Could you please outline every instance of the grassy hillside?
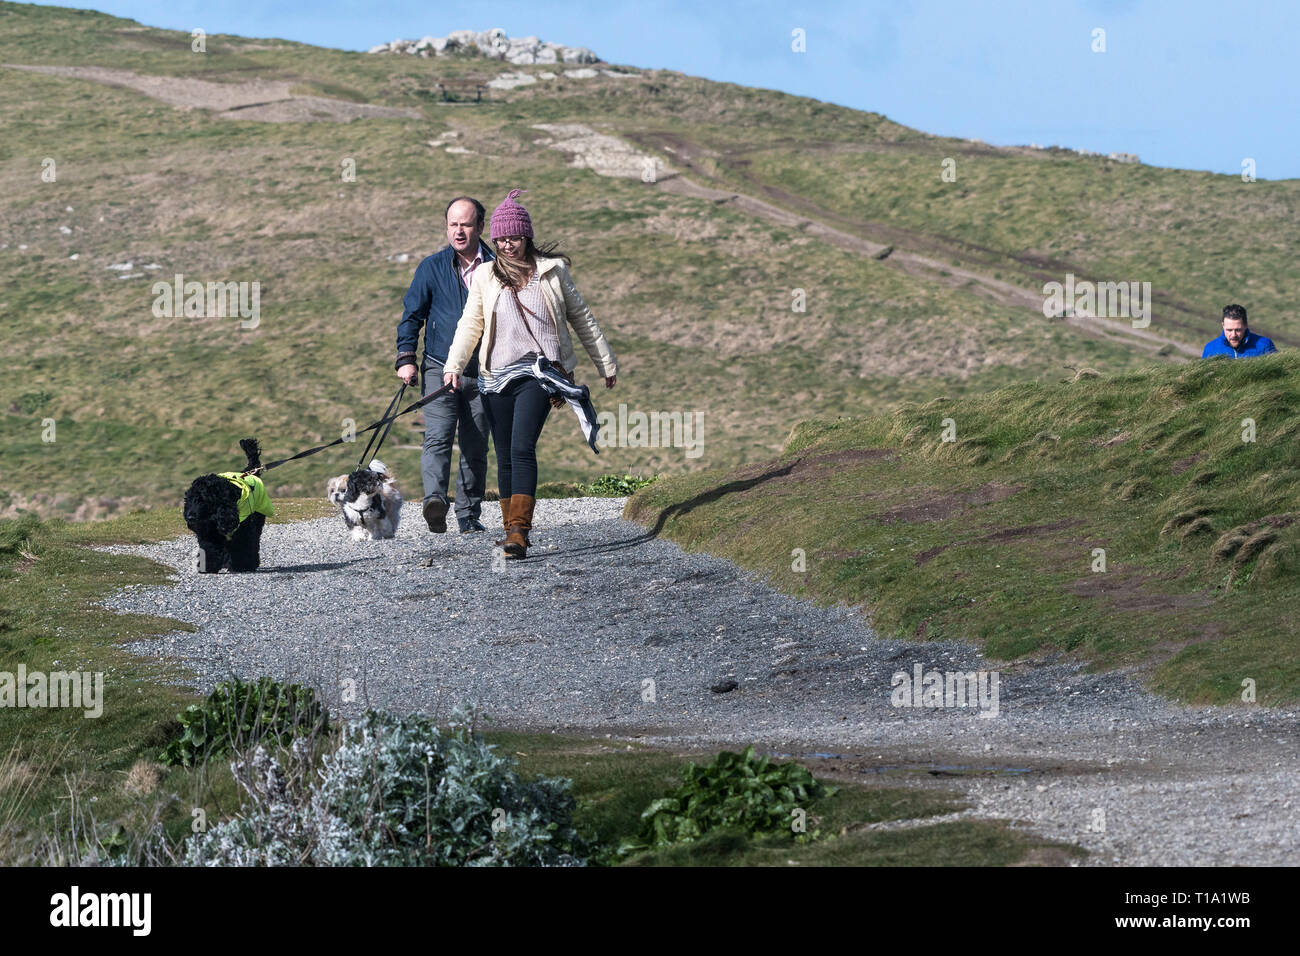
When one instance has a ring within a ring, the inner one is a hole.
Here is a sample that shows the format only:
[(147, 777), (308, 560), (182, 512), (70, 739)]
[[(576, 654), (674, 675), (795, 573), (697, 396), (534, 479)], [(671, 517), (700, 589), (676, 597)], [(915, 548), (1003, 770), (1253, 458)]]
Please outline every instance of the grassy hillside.
[[(1067, 365), (1123, 374), (1153, 355), (950, 283), (861, 256), (735, 207), (569, 166), (569, 155), (537, 144), (536, 123), (582, 123), (642, 144), (700, 183), (734, 186), (867, 237), (878, 234), (866, 219), (897, 220), (899, 244), (1038, 288), (1044, 279), (1015, 264), (1027, 255), (1061, 255), (1115, 279), (1152, 277), (1160, 288), (1188, 288), (1210, 327), (1221, 298), (1245, 300), (1265, 331), (1297, 269), (1276, 247), (1293, 246), (1295, 184), (1260, 182), (1220, 203), (1196, 192), (1195, 230), (1123, 222), (1109, 190), (1122, 182), (1124, 207), (1153, 209), (1186, 196), (1199, 175), (987, 150), (962, 155), (956, 193), (940, 190), (936, 163), (962, 144), (906, 129), (879, 115), (663, 71), (574, 80), (565, 76), (509, 91), (489, 90), (482, 103), (441, 103), (439, 83), (463, 92), (507, 69), (495, 60), (362, 55), (281, 41), (209, 36), (206, 54), (191, 53), (189, 36), (87, 11), (0, 3), (0, 64), (97, 67), (226, 84), (284, 81), (299, 93), (415, 111), (414, 117), (283, 123), (224, 118), (90, 79), (0, 68), (0, 439), (6, 446), (0, 515), (25, 509), (82, 518), (155, 502), (174, 506), (193, 474), (238, 464), (237, 438), (256, 434), (274, 458), (338, 436), (345, 420), (372, 421), (396, 387), (391, 365), (402, 297), (418, 259), (442, 247), (442, 209), (453, 194), (477, 194), (492, 208), (511, 187), (522, 186), (541, 239), (560, 239), (574, 258), (574, 276), (622, 361), (618, 389), (596, 394), (598, 409), (704, 413), (703, 455), (688, 459), (681, 447), (586, 449), (567, 410), (546, 428), (540, 451), (543, 480), (578, 480), (609, 472), (685, 472), (767, 459), (797, 420), (884, 411), (898, 401), (973, 394), (1014, 382), (1055, 380)], [(200, 281), (259, 281), (262, 317), (256, 329), (240, 329), (237, 319), (155, 318), (151, 284), (179, 273)], [(321, 455), (274, 472), (274, 495), (314, 495), (355, 460), (350, 449)], [(419, 422), (396, 427), (384, 457), (412, 491), (418, 487)], [(56, 160), (56, 182), (40, 179), (44, 158)], [(340, 179), (343, 160), (356, 160), (356, 182)], [(794, 289), (804, 290), (806, 312), (792, 311)], [(815, 130), (809, 150), (791, 130)], [(598, 385), (589, 364), (578, 375)]]
[(1187, 702), (1239, 702), (1245, 680), (1253, 680), (1259, 704), (1293, 704), (1300, 699), (1300, 625), (1290, 610), (1300, 598), (1300, 450), (1300, 357), (1280, 355), (1245, 361), (1218, 359), (1171, 369), (1148, 368), (1123, 375), (1011, 386), (983, 396), (904, 405), (888, 415), (803, 423), (792, 432), (781, 455), (764, 463), (661, 480), (630, 499), (625, 513), (684, 545), (732, 558), (795, 595), (865, 607), (882, 635), (974, 641), (998, 661), (1071, 655), (1099, 668), (1133, 670), (1160, 691)]
[[(1198, 345), (1212, 338), (1223, 304), (1246, 303), (1253, 325), (1286, 345), (1300, 344), (1300, 312), (1293, 301), (1294, 249), (1300, 246), (1300, 181), (1246, 182), (1235, 176), (1117, 163), (1064, 151), (1004, 150), (957, 141), (927, 138), (879, 147), (834, 142), (723, 148), (714, 165), (716, 181), (866, 235), (941, 256), (953, 263), (994, 271), (1004, 280), (1038, 291), (1046, 281), (1064, 282), (1067, 272), (1096, 281), (1151, 281), (1155, 298), (1151, 330)], [(955, 160), (955, 182), (940, 180), (944, 158)]]

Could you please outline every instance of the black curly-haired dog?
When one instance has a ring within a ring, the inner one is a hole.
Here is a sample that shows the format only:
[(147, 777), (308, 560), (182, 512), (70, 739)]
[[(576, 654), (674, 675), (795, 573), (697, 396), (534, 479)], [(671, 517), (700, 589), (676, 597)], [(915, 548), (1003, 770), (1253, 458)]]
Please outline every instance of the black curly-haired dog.
[(198, 539), (198, 572), (215, 573), (227, 568), (232, 572), (254, 572), (260, 565), (260, 540), (265, 520), (274, 512), (261, 478), (251, 473), (261, 469), (260, 447), (256, 439), (244, 439), (239, 443), (248, 460), (244, 471), (204, 475), (194, 480), (184, 498), (184, 521)]

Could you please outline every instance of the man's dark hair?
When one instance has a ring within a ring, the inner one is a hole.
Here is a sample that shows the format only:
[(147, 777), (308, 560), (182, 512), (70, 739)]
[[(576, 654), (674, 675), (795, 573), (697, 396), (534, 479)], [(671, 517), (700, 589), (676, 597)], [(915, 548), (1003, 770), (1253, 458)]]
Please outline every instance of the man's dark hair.
[(451, 206), (460, 201), (467, 201), (472, 203), (476, 210), (477, 218), (476, 225), (481, 229), (484, 223), (485, 217), (485, 208), (481, 202), (473, 197), (465, 196), (460, 196), (453, 199), (448, 203), (444, 213), (444, 221), (445, 223)]
[(1231, 304), (1224, 307), (1223, 312), (1222, 319), (1229, 319), (1240, 320), (1244, 325), (1248, 325), (1246, 308), (1238, 304)]

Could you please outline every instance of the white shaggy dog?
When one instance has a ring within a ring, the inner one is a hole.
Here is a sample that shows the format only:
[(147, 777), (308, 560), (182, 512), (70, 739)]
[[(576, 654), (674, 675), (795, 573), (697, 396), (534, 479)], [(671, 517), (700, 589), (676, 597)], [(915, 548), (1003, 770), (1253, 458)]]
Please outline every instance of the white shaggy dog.
[(368, 468), (358, 469), (349, 474), (331, 479), (327, 486), (328, 499), (339, 505), (346, 525), (353, 541), (393, 538), (397, 529), (403, 500), (395, 478), (381, 461), (374, 459)]

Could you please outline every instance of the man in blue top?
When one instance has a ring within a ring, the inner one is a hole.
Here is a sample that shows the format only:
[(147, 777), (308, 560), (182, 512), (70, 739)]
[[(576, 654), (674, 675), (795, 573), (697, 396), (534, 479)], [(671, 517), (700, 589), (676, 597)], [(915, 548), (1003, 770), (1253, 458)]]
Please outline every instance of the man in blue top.
[(1259, 356), (1277, 351), (1273, 341), (1248, 330), (1246, 309), (1237, 303), (1224, 307), (1222, 322), (1223, 334), (1203, 347), (1202, 359), (1225, 354), (1235, 358)]
[[(422, 395), (442, 386), (443, 367), (468, 295), (469, 282), (475, 270), (494, 260), (493, 254), (480, 240), (486, 210), (477, 199), (459, 196), (448, 204), (445, 215), (448, 246), (420, 262), (404, 300), (404, 312), (397, 331), (397, 375), (408, 385), (417, 377), (416, 350), (421, 326), (425, 326)], [(488, 424), (482, 398), (477, 387), (478, 366), (475, 358), (463, 372), (467, 379), (460, 390), (448, 393), (424, 406), (425, 436), (421, 460), (424, 495), (423, 514), (431, 532), (445, 533), (451, 448), (459, 422), (459, 465), (456, 496), (456, 511), (461, 533), (486, 530), (479, 520), (487, 475)]]

